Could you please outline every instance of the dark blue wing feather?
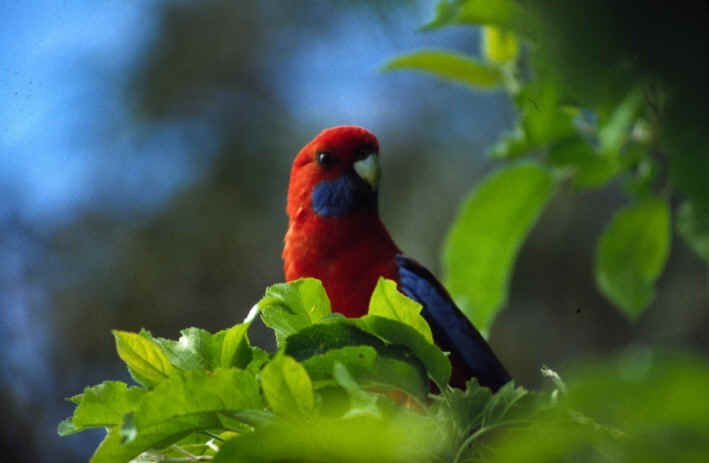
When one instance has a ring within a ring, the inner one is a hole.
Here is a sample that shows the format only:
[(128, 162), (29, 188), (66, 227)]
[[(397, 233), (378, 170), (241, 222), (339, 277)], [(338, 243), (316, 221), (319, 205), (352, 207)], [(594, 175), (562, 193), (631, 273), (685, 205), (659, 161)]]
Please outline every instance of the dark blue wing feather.
[(458, 308), (446, 290), (428, 270), (415, 261), (403, 255), (397, 255), (397, 261), (400, 279), (399, 285), (402, 292), (422, 305), (422, 315), (431, 327), (436, 344), (443, 350), (451, 352), (450, 359), (453, 367), (451, 385), (463, 388), (466, 381), (472, 377), (477, 378), (479, 383), (495, 391), (511, 379), (509, 375), (479, 332)]

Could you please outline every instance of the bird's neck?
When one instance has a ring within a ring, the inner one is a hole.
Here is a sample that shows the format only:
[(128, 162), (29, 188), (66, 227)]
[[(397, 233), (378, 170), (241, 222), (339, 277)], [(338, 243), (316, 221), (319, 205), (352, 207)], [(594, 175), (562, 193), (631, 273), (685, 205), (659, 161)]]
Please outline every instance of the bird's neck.
[(322, 281), (331, 299), (333, 310), (349, 316), (359, 316), (366, 313), (368, 301), (377, 279), (381, 276), (392, 279), (396, 278), (395, 256), (400, 252), (376, 214), (357, 214), (345, 217), (329, 218), (309, 214), (308, 217), (291, 217), (289, 228), (285, 238), (285, 245), (283, 253), (285, 274), (288, 281), (306, 277), (314, 277)]
[(363, 252), (370, 256), (393, 257), (399, 252), (392, 239), (377, 215), (370, 213), (359, 213), (341, 217), (332, 218), (319, 216), (310, 212), (306, 217), (300, 216), (291, 217), (289, 221), (289, 228), (285, 238), (284, 259), (297, 265), (307, 263), (311, 266), (317, 267), (319, 263), (325, 265), (331, 260), (340, 259), (345, 255), (355, 252)]

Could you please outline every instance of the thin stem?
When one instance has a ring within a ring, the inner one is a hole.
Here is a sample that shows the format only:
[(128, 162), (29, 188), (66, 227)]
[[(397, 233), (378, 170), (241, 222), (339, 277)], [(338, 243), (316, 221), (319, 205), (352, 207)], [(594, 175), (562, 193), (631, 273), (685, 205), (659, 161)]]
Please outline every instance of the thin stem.
[[(197, 461), (209, 461), (213, 460), (214, 456), (198, 456), (192, 455), (184, 457), (170, 457), (166, 456), (154, 451), (147, 451), (147, 453), (156, 458), (156, 462), (157, 461), (161, 463), (185, 463)], [(176, 450), (180, 451), (183, 449), (175, 448), (178, 446), (173, 446)]]
[(161, 460), (158, 460), (162, 463), (186, 463), (196, 461), (209, 461), (213, 460), (213, 456), (194, 456), (194, 458), (187, 457), (181, 458), (174, 458), (163, 456)]
[(223, 439), (219, 436), (213, 433), (206, 431), (202, 431), (201, 434), (205, 435), (210, 438), (216, 440), (220, 442), (224, 442), (224, 439)]
[(196, 461), (196, 456), (192, 454), (178, 445), (171, 445), (171, 448), (175, 450), (189, 458), (193, 461)]

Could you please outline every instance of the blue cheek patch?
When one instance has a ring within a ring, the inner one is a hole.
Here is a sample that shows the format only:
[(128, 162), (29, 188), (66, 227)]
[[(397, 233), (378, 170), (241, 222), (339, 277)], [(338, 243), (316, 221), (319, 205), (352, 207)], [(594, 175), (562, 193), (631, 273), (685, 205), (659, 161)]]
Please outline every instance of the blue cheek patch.
[(332, 181), (323, 181), (314, 187), (311, 196), (312, 209), (319, 215), (327, 217), (334, 217), (343, 216), (359, 210), (376, 210), (376, 193), (363, 181), (356, 179), (351, 175), (346, 174)]

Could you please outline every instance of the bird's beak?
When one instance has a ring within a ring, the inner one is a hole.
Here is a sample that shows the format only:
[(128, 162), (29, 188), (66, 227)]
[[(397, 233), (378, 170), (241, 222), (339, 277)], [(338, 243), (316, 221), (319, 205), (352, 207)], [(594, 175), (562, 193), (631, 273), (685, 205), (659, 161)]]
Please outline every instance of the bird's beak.
[(377, 190), (378, 183), (381, 175), (381, 171), (378, 156), (375, 154), (371, 154), (363, 159), (355, 162), (353, 166), (356, 173), (363, 179), (369, 183), (373, 190)]

